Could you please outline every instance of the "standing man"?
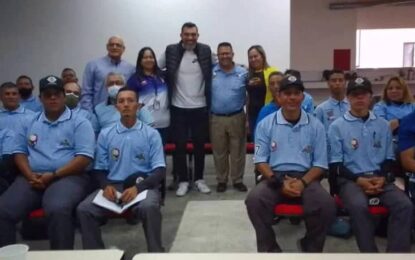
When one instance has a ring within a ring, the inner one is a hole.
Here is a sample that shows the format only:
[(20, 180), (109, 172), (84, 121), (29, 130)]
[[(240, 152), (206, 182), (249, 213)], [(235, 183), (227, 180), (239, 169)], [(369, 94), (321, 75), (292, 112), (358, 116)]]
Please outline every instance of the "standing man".
[(86, 168), (92, 160), (94, 153), (94, 133), (91, 125), (86, 119), (73, 115), (70, 109), (65, 106), (65, 96), (62, 81), (54, 76), (49, 76), (40, 80), (40, 98), (45, 110), (24, 125), (17, 135), (16, 147), (13, 152), (16, 165), (21, 173), (7, 190), (0, 197), (0, 247), (16, 243), (16, 224), (33, 210), (42, 207), (45, 211), (48, 222), (48, 233), (51, 249), (73, 249), (74, 244), (75, 226), (74, 210), (78, 204), (86, 195), (88, 184), (88, 179), (84, 172)]
[(245, 166), (245, 159), (246, 151), (245, 147), (246, 139), (246, 132), (245, 127), (246, 117), (243, 109), (246, 99), (246, 90), (247, 70), (240, 66), (235, 65), (233, 61), (234, 54), (231, 44), (227, 42), (223, 42), (218, 45), (217, 53), (219, 62), (213, 69), (212, 92), (211, 114), (210, 119), (211, 140), (214, 160), (217, 176), (217, 192), (226, 192), (229, 173), (233, 183), (233, 187), (239, 191), (246, 192), (247, 188), (243, 183), (243, 177)]
[(257, 126), (255, 138), (255, 150), (254, 160), (256, 169), (262, 174), (262, 181), (249, 193), (245, 202), (249, 217), (256, 231), (257, 245), (258, 252), (282, 252), (276, 240), (273, 228), (273, 210), (275, 205), (286, 201), (303, 202), (306, 231), (305, 237), (298, 241), (299, 250), (306, 252), (322, 252), (324, 245), (327, 231), (335, 217), (335, 204), (333, 199), (325, 189), (321, 186), (320, 181), (327, 166), (326, 137), (323, 125), (315, 118), (300, 107), (304, 97), (304, 87), (302, 81), (294, 76), (288, 76), (282, 80), (279, 90), (279, 101), (281, 109), (263, 119)]
[(394, 156), (392, 140), (392, 134), (387, 121), (374, 115), (369, 109), (372, 97), (371, 82), (364, 78), (359, 77), (348, 83), (347, 92), (347, 97), (350, 103), (350, 110), (330, 125), (328, 134), (330, 145), (330, 174), (336, 176), (338, 193), (350, 215), (352, 226), (360, 252), (378, 252), (375, 240), (375, 226), (371, 215), (368, 209), (368, 199), (373, 196), (377, 197), (383, 205), (389, 209), (388, 227), (388, 237), (387, 252), (400, 253), (410, 252), (411, 246), (410, 238), (413, 210), (412, 204), (406, 195), (393, 184), (394, 179), (391, 171), (394, 161)]
[(183, 196), (189, 191), (189, 178), (187, 170), (186, 153), (186, 144), (189, 137), (188, 133), (191, 132), (191, 138), (194, 145), (195, 171), (194, 179), (196, 188), (203, 193), (211, 193), (203, 178), (205, 156), (204, 145), (208, 137), (208, 112), (211, 101), (212, 65), (212, 55), (210, 46), (197, 42), (199, 35), (197, 26), (194, 23), (188, 22), (181, 27), (181, 42), (167, 46), (164, 57), (160, 58), (160, 68), (166, 67), (167, 71), (167, 78), (169, 89), (169, 96), (171, 107), (171, 117), (172, 137), (176, 147), (173, 157), (174, 171), (178, 176), (179, 180), (179, 186), (176, 193), (177, 196)]
[(113, 36), (109, 38), (106, 47), (108, 52), (107, 56), (99, 58), (90, 62), (86, 65), (83, 77), (82, 87), (81, 106), (90, 111), (98, 104), (106, 100), (108, 96), (105, 87), (105, 79), (108, 73), (112, 72), (122, 74), (127, 80), (135, 71), (135, 67), (127, 62), (121, 59), (122, 55), (125, 50), (123, 39), (117, 36)]
[(17, 86), (19, 91), (21, 100), (20, 99), (20, 104), (24, 107), (35, 112), (39, 112), (42, 111), (42, 105), (39, 100), (38, 98), (33, 95), (34, 86), (32, 80), (29, 76), (23, 75), (22, 75), (17, 78), (16, 83)]
[(4, 82), (0, 87), (0, 99), (4, 106), (0, 110), (0, 124), (1, 128), (7, 128), (15, 132), (20, 131), (22, 124), (31, 119), (36, 113), (26, 108), (20, 104), (20, 96), (19, 91), (17, 87), (14, 83), (10, 82)]
[[(163, 252), (161, 237), (161, 230), (160, 193), (158, 189), (160, 183), (165, 177), (165, 163), (163, 147), (159, 133), (153, 128), (138, 120), (136, 116), (139, 107), (138, 95), (134, 90), (123, 87), (118, 93), (116, 99), (116, 107), (121, 116), (118, 122), (105, 129), (99, 134), (96, 152), (95, 171), (100, 187), (104, 191), (103, 195), (109, 200), (115, 202), (116, 198), (115, 193), (118, 191), (122, 193), (121, 199), (122, 203), (127, 204), (136, 197), (138, 193), (148, 190), (146, 198), (131, 208), (132, 212), (143, 221), (143, 226), (149, 252)], [(81, 225), (83, 249), (105, 249), (104, 243), (101, 236), (100, 227), (102, 220), (106, 218), (109, 211), (93, 204), (94, 199), (98, 190), (86, 198), (78, 207), (77, 212)], [(137, 182), (138, 178), (142, 178), (142, 182)]]
[(327, 83), (330, 93), (329, 99), (325, 101), (318, 105), (314, 112), (315, 116), (321, 121), (325, 128), (327, 133), (329, 127), (332, 122), (343, 115), (349, 108), (349, 104), (346, 98), (346, 82), (344, 72), (341, 70), (331, 70), (325, 75)]
[(71, 68), (64, 68), (61, 73), (61, 78), (64, 84), (68, 83), (69, 82), (73, 82), (78, 83), (78, 79), (75, 70)]

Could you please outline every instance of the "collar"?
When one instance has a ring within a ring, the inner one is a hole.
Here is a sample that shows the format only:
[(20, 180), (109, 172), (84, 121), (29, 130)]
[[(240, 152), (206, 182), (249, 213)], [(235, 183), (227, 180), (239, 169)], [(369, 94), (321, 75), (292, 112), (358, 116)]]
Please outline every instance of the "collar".
[(5, 107), (0, 108), (1, 113), (2, 112), (6, 112), (11, 114), (18, 113), (16, 114), (21, 114), (25, 113), (26, 110), (25, 109), (22, 105), (18, 105), (20, 106), (16, 109), (15, 110), (11, 110), (11, 111), (4, 108)]
[(45, 114), (45, 111), (43, 111), (40, 113), (39, 120), (41, 120), (43, 122), (53, 125), (69, 120), (72, 118), (72, 112), (69, 108), (65, 106), (65, 110), (64, 111), (59, 117), (57, 120), (52, 122), (48, 120)]
[(141, 130), (143, 127), (143, 123), (137, 119), (136, 123), (130, 128), (125, 127), (121, 122), (122, 121), (118, 121), (116, 125), (116, 129), (117, 133), (121, 134), (132, 130)]
[(347, 104), (349, 103), (346, 97), (342, 100), (340, 101), (337, 100), (332, 97), (329, 97), (329, 102), (334, 105), (343, 104)]
[(79, 103), (78, 103), (76, 107), (72, 109), (73, 112), (77, 112), (81, 110), (81, 107)]
[(234, 66), (231, 71), (227, 72), (224, 71), (219, 64), (220, 63), (216, 64), (213, 70), (214, 73), (221, 72), (225, 74), (232, 74), (236, 73), (236, 69), (237, 67), (235, 63), (234, 64), (233, 62)]
[(114, 60), (108, 55), (106, 55), (105, 58), (106, 61), (113, 65), (119, 65), (122, 61), (122, 60), (121, 57), (119, 61)]
[(293, 125), (285, 119), (282, 113), (282, 109), (279, 109), (276, 114), (276, 124), (293, 126), (293, 127), (298, 127), (302, 125), (306, 125), (309, 124), (309, 118), (306, 112), (302, 109), (301, 112), (300, 120), (298, 121), (296, 125)]
[[(356, 117), (351, 114), (349, 109), (346, 113), (345, 112), (343, 116), (345, 120), (353, 122), (354, 121), (362, 121), (361, 118)], [(375, 120), (377, 118), (375, 114), (371, 111), (369, 111), (369, 116), (368, 120)]]

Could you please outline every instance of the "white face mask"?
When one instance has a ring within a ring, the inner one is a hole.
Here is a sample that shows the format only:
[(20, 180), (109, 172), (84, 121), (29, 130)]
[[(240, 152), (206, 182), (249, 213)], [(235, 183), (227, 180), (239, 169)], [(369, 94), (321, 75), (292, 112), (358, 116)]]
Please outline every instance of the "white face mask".
[(122, 87), (123, 86), (117, 85), (113, 85), (108, 88), (108, 93), (109, 97), (115, 99), (119, 91)]

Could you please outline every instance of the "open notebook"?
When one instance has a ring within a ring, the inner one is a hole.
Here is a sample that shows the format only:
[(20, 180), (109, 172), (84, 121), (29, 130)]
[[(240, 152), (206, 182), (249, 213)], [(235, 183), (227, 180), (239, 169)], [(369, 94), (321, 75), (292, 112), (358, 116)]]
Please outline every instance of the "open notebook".
[[(94, 198), (93, 203), (94, 204), (101, 207), (105, 208), (116, 213), (121, 214), (130, 207), (135, 204), (145, 199), (147, 195), (147, 190), (144, 191), (139, 193), (135, 198), (127, 204), (123, 205), (120, 205), (114, 202), (107, 199), (103, 196), (103, 190), (101, 189)], [(116, 195), (118, 199), (121, 198), (122, 193), (121, 193), (117, 191)]]

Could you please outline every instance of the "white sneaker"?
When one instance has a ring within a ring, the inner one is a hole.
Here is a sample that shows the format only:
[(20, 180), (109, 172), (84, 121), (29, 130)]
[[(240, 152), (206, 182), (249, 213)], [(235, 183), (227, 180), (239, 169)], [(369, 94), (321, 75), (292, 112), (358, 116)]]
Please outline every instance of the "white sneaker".
[(199, 192), (204, 193), (206, 194), (211, 192), (210, 188), (207, 186), (204, 180), (200, 179), (200, 180), (195, 181), (195, 185)]
[(189, 187), (189, 182), (181, 182), (178, 184), (178, 188), (176, 192), (176, 196), (182, 197), (182, 196), (186, 195), (187, 191), (188, 193)]

